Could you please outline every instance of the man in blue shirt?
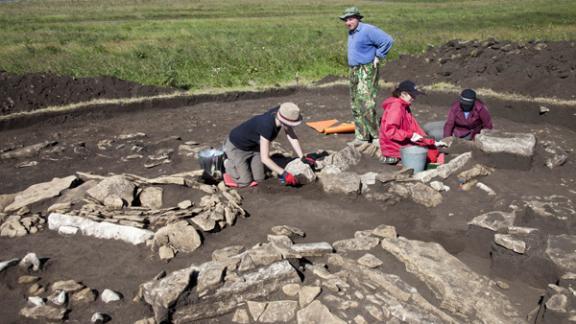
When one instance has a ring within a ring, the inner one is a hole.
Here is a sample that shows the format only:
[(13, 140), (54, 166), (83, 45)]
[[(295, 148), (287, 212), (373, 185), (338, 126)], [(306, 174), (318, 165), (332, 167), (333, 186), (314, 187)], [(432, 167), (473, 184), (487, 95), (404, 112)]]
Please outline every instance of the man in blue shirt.
[(351, 100), (352, 112), (355, 124), (355, 139), (352, 143), (353, 145), (371, 142), (375, 145), (379, 145), (378, 119), (375, 109), (379, 75), (378, 68), (379, 61), (385, 58), (394, 43), (392, 37), (375, 26), (361, 22), (362, 16), (356, 7), (346, 8), (341, 18), (348, 30), (348, 64), (350, 68)]

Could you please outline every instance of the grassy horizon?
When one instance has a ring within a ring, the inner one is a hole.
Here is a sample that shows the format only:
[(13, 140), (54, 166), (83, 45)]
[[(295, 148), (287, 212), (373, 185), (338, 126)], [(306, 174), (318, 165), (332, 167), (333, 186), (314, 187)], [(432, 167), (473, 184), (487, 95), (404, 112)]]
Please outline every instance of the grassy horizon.
[[(337, 17), (350, 3), (338, 0), (315, 1), (301, 0), (214, 0), (175, 1), (155, 0), (30, 0), (0, 4), (0, 69), (15, 73), (50, 72), (81, 77), (108, 75), (145, 84), (177, 87), (185, 89), (223, 88), (243, 86), (264, 86), (296, 80), (316, 80), (328, 75), (347, 76), (346, 55), (346, 30)], [(433, 0), (425, 1), (355, 1), (368, 23), (376, 24), (397, 40), (389, 58), (393, 59), (402, 54), (418, 54), (429, 45), (439, 45), (451, 39), (484, 39), (492, 37), (503, 40), (526, 41), (534, 39), (551, 40), (576, 40), (576, 0)]]

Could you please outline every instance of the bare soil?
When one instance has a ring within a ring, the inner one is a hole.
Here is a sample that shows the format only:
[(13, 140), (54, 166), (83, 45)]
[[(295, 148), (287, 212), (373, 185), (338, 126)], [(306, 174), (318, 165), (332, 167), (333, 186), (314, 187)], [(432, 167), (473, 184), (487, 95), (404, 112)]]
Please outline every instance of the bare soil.
[[(497, 197), (491, 197), (477, 189), (462, 192), (453, 178), (445, 182), (451, 189), (438, 207), (429, 209), (406, 200), (392, 206), (379, 202), (369, 201), (362, 197), (325, 194), (319, 184), (295, 188), (282, 187), (276, 179), (270, 178), (255, 188), (241, 190), (244, 206), (251, 216), (239, 220), (235, 226), (204, 235), (204, 244), (192, 254), (180, 254), (168, 263), (161, 262), (156, 253), (143, 246), (133, 246), (123, 243), (78, 236), (64, 237), (48, 230), (16, 239), (0, 237), (0, 261), (22, 256), (35, 251), (39, 256), (49, 258), (41, 274), (40, 284), (48, 284), (57, 280), (75, 279), (100, 292), (107, 288), (121, 292), (126, 299), (116, 304), (105, 304), (100, 301), (81, 307), (73, 307), (68, 316), (69, 323), (86, 323), (95, 310), (109, 314), (113, 323), (130, 323), (153, 314), (144, 304), (130, 302), (141, 283), (149, 280), (162, 270), (170, 271), (209, 260), (212, 250), (236, 244), (248, 246), (264, 241), (272, 226), (284, 224), (296, 226), (307, 232), (303, 242), (332, 241), (353, 237), (355, 231), (373, 228), (380, 224), (395, 225), (399, 235), (412, 239), (437, 242), (477, 272), (507, 283), (511, 287), (504, 291), (525, 315), (537, 306), (546, 285), (555, 281), (555, 273), (542, 277), (538, 273), (550, 273), (549, 269), (539, 268), (525, 269), (520, 273), (512, 267), (508, 270), (495, 266), (491, 258), (491, 238), (467, 237), (467, 222), (480, 214), (495, 210), (508, 211), (511, 205), (521, 206), (528, 196), (562, 195), (573, 201), (576, 197), (576, 165), (573, 149), (576, 145), (576, 107), (550, 106), (550, 113), (539, 114), (539, 104), (532, 102), (509, 102), (486, 98), (496, 128), (510, 131), (535, 133), (539, 141), (552, 140), (570, 151), (566, 165), (551, 170), (545, 167), (543, 149), (539, 147), (534, 159), (526, 163), (503, 157), (485, 156), (475, 150), (473, 159), (497, 166), (497, 171), (481, 180), (497, 192)], [(100, 174), (129, 173), (150, 177), (198, 169), (198, 161), (177, 155), (178, 146), (188, 141), (219, 147), (233, 126), (281, 102), (292, 101), (300, 106), (307, 121), (330, 119), (351, 120), (348, 88), (340, 86), (320, 89), (289, 89), (260, 93), (242, 93), (184, 98), (118, 106), (95, 107), (78, 112), (45, 115), (5, 121), (1, 125), (0, 153), (48, 140), (58, 142), (53, 147), (29, 159), (0, 159), (0, 194), (18, 192), (33, 184), (72, 174), (78, 171)], [(18, 312), (26, 303), (26, 287), (15, 283), (22, 270), (11, 269), (0, 273), (0, 323), (33, 323), (19, 316)], [(419, 99), (412, 107), (420, 123), (444, 119), (454, 95), (432, 93)], [(342, 149), (352, 138), (351, 134), (324, 136), (303, 125), (296, 129), (305, 151)], [(146, 158), (121, 160), (132, 153), (134, 145), (142, 147), (141, 153), (144, 157), (165, 149), (174, 149), (170, 163), (145, 169)], [(167, 189), (163, 204), (170, 206), (185, 198), (196, 199), (187, 188), (175, 186)], [(354, 171), (392, 171), (399, 167), (380, 165), (377, 161), (364, 157)], [(139, 133), (147, 135), (131, 140), (118, 140), (117, 135)], [(390, 272), (404, 271), (384, 254), (379, 257), (390, 261)], [(97, 148), (101, 140), (112, 140), (111, 145), (104, 150)], [(35, 167), (17, 167), (32, 160), (39, 162)], [(385, 98), (391, 89), (382, 89), (378, 102)], [(563, 228), (564, 233), (576, 234), (576, 227)], [(38, 203), (31, 211), (45, 210), (47, 206)], [(454, 147), (454, 153), (471, 149), (465, 146)], [(394, 74), (401, 79), (411, 78), (413, 74)], [(284, 148), (290, 148), (285, 138), (278, 138)], [(415, 70), (416, 75), (425, 75), (427, 70)], [(548, 95), (567, 96), (562, 91)], [(227, 315), (218, 322), (229, 322)], [(562, 89), (554, 83), (549, 88)], [(373, 190), (383, 190), (378, 183)], [(2, 110), (3, 114), (17, 110)]]

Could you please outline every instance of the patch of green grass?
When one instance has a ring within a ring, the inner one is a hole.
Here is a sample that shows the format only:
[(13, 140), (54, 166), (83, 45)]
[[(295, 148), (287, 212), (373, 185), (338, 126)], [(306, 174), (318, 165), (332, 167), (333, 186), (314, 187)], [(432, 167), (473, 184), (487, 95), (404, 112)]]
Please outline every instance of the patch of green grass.
[[(337, 17), (349, 3), (338, 0), (311, 1), (307, 0), (118, 0), (30, 0), (0, 4), (0, 69), (18, 73), (48, 71), (80, 77), (109, 75), (146, 84), (171, 86), (186, 89), (196, 89), (269, 85), (301, 79), (319, 79), (328, 75), (347, 76), (346, 55), (346, 30)], [(429, 44), (438, 45), (452, 39), (483, 39), (491, 37), (516, 41), (535, 39), (558, 40), (576, 40), (576, 0), (439, 0), (431, 1), (356, 1), (365, 17), (364, 21), (379, 26), (393, 36), (396, 42), (389, 57), (393, 59), (402, 54), (421, 53)]]

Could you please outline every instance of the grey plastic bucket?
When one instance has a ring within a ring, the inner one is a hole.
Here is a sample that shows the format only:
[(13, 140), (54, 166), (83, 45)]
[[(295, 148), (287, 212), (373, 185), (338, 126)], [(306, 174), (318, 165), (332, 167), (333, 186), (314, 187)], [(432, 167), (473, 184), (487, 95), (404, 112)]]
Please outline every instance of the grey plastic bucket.
[(445, 121), (435, 121), (433, 122), (429, 122), (423, 125), (423, 130), (429, 135), (433, 137), (436, 141), (440, 141), (444, 138), (443, 136)]
[(403, 166), (408, 169), (413, 169), (415, 173), (422, 172), (425, 168), (426, 163), (428, 148), (419, 146), (415, 146), (409, 145), (411, 146), (405, 146), (400, 149), (401, 158)]
[(224, 162), (225, 156), (223, 151), (218, 149), (211, 148), (209, 149), (204, 149), (198, 153), (198, 158), (200, 165), (204, 171), (204, 177), (213, 180), (217, 180), (221, 178), (223, 173), (224, 167)]

